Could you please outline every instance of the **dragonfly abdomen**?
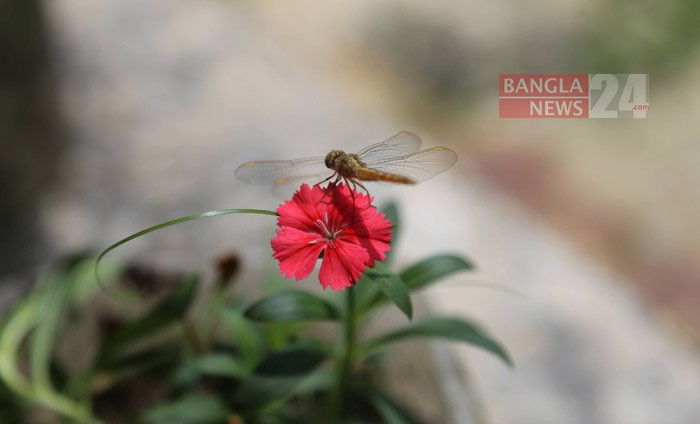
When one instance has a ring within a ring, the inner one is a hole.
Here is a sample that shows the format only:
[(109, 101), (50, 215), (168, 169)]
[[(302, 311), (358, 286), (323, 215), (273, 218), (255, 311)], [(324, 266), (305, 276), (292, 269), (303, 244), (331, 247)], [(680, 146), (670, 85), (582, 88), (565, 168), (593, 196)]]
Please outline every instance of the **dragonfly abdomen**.
[[(416, 181), (404, 176), (376, 170), (366, 165), (354, 154), (347, 154), (341, 152), (330, 159), (331, 169), (335, 170), (339, 176), (350, 179), (354, 179), (364, 181), (381, 181), (404, 184), (415, 184)], [(330, 157), (333, 153), (332, 151), (329, 155)]]
[(405, 176), (385, 172), (376, 170), (366, 167), (362, 167), (354, 170), (354, 175), (351, 177), (363, 181), (382, 181), (403, 184), (414, 184), (417, 182)]

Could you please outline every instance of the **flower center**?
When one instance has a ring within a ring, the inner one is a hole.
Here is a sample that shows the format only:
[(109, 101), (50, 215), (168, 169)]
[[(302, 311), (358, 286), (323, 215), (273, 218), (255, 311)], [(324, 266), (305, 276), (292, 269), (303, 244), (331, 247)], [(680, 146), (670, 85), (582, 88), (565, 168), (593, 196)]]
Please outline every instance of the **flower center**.
[(333, 241), (338, 238), (344, 227), (339, 228), (335, 225), (329, 222), (328, 215), (326, 212), (324, 219), (319, 219), (315, 221), (315, 223), (323, 237), (312, 241), (309, 244), (313, 244), (325, 241), (333, 247), (334, 247)]

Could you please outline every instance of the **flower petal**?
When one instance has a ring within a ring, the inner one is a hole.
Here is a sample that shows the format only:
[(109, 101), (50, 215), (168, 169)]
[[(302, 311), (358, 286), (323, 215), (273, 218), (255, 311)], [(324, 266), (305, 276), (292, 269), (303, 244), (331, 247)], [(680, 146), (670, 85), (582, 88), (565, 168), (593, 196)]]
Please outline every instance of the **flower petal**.
[(365, 268), (365, 264), (369, 259), (369, 255), (365, 249), (361, 246), (336, 239), (334, 242), (334, 247), (328, 247), (325, 252), (319, 274), (319, 280), (324, 288), (330, 287), (334, 290), (341, 290), (348, 286), (352, 286), (361, 276)]
[(329, 210), (333, 209), (333, 213), (338, 214), (337, 218), (341, 221), (343, 225), (348, 225), (354, 222), (361, 221), (368, 218), (376, 213), (376, 208), (371, 206), (372, 197), (356, 191), (352, 191), (345, 185), (341, 183), (331, 187), (331, 201), (329, 206)]
[(271, 240), (271, 245), (274, 252), (273, 257), (279, 260), (280, 272), (285, 275), (285, 279), (293, 276), (298, 280), (305, 278), (313, 271), (316, 262), (321, 252), (327, 244), (326, 242), (313, 243), (320, 238), (318, 234), (305, 232), (292, 227), (284, 227), (277, 230), (277, 236)]
[(292, 199), (279, 206), (277, 210), (278, 216), (278, 226), (296, 228), (303, 231), (318, 231), (315, 222), (320, 219), (325, 211), (326, 205), (321, 202), (324, 195), (323, 191), (319, 186), (310, 187), (304, 183), (294, 195)]
[(357, 221), (351, 227), (353, 235), (358, 239), (354, 242), (367, 250), (370, 259), (366, 264), (373, 268), (375, 260), (383, 261), (386, 257), (386, 253), (390, 250), (390, 244), (392, 240), (391, 225), (391, 221), (385, 218), (385, 213), (374, 214), (371, 218), (361, 221)]

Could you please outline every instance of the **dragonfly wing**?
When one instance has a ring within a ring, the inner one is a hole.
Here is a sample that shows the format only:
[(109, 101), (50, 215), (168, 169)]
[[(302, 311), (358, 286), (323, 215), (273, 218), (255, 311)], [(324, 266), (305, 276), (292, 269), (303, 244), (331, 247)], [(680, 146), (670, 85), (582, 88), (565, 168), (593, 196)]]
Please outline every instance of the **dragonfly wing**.
[(294, 160), (258, 161), (245, 162), (235, 172), (236, 177), (242, 181), (255, 184), (274, 186), (284, 186), (312, 180), (319, 180), (317, 182), (331, 175), (333, 171), (327, 168), (325, 165), (323, 157), (316, 157)]
[(361, 150), (356, 154), (360, 160), (369, 165), (369, 164), (391, 158), (403, 156), (415, 152), (420, 148), (421, 140), (416, 134), (406, 131), (401, 131), (383, 142), (371, 145)]
[(458, 157), (456, 153), (448, 148), (440, 147), (435, 147), (399, 157), (387, 159), (366, 165), (373, 169), (394, 174), (405, 176), (417, 182), (425, 181), (450, 168), (456, 162)]

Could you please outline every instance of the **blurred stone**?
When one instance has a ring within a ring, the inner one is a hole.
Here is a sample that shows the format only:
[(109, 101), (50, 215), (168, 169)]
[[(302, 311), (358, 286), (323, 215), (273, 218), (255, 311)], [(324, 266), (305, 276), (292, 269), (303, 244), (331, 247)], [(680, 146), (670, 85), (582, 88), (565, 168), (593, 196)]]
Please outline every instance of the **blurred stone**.
[(64, 143), (59, 111), (56, 104), (53, 68), (49, 53), (45, 15), (42, 2), (35, 0), (5, 0), (0, 3), (0, 117), (0, 221), (2, 228), (0, 235), (0, 276), (14, 272), (22, 272), (45, 259), (50, 249), (46, 244), (38, 220), (41, 197), (57, 177), (57, 166)]

